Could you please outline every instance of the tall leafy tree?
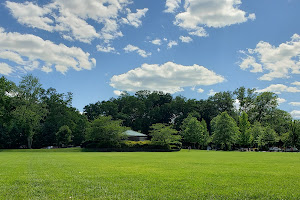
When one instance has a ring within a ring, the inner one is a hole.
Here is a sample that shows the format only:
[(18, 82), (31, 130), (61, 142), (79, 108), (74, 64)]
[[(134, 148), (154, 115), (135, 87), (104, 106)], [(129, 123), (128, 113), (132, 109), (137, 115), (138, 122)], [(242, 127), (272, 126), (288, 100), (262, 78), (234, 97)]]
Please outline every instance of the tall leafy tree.
[(68, 126), (67, 125), (63, 125), (65, 126), (60, 127), (58, 131), (57, 133), (56, 131), (56, 137), (57, 145), (61, 147), (66, 146), (72, 141), (72, 132)]
[(228, 150), (232, 149), (232, 146), (236, 143), (238, 135), (239, 135), (239, 129), (237, 125), (235, 120), (231, 117), (229, 116), (227, 112), (223, 112), (216, 117), (211, 121), (211, 124), (213, 132), (212, 138), (212, 142), (219, 147), (224, 150)]
[(263, 134), (258, 137), (258, 146), (259, 148), (264, 150), (268, 150), (268, 148), (275, 144), (277, 137), (277, 135), (275, 131), (269, 126), (268, 126), (264, 128), (264, 130)]
[(104, 148), (105, 144), (107, 147), (114, 146), (118, 145), (120, 143), (121, 139), (127, 137), (123, 134), (126, 129), (125, 127), (121, 126), (121, 121), (119, 120), (112, 120), (112, 116), (99, 116), (98, 118), (91, 122), (88, 129), (87, 130), (86, 140), (88, 141), (92, 141), (100, 143)]
[(166, 124), (156, 123), (158, 124), (154, 124), (151, 126), (152, 130), (150, 132), (151, 137), (152, 135), (151, 141), (156, 142), (162, 145), (167, 145), (173, 142), (177, 142), (182, 138), (180, 137), (182, 136), (178, 135), (178, 131), (174, 129), (169, 126), (165, 125)]
[(7, 148), (11, 147), (14, 143), (13, 141), (17, 138), (13, 137), (10, 133), (10, 129), (12, 128), (13, 123), (13, 119), (12, 112), (15, 108), (14, 101), (16, 93), (16, 85), (12, 82), (8, 80), (3, 76), (0, 79), (0, 148)]
[(204, 148), (207, 144), (209, 136), (206, 128), (206, 124), (205, 126), (199, 121), (194, 117), (191, 116), (193, 115), (189, 115), (183, 122), (182, 129), (182, 134), (184, 142), (190, 143), (194, 144), (194, 149), (196, 146), (197, 143), (201, 148)]
[(18, 126), (22, 128), (22, 133), (26, 136), (27, 140), (27, 147), (30, 148), (32, 147), (33, 137), (37, 132), (40, 128), (40, 124), (46, 115), (47, 111), (46, 106), (43, 102), (41, 96), (42, 98), (43, 89), (37, 78), (30, 75), (27, 76), (23, 77), (18, 87), (17, 94), (17, 106), (15, 110), (14, 109), (14, 114), (18, 122)]
[(256, 97), (253, 103), (253, 107), (251, 109), (248, 113), (251, 122), (257, 121), (264, 124), (267, 122), (268, 118), (268, 116), (272, 115), (272, 114), (278, 105), (277, 98), (278, 98), (276, 94), (271, 92), (264, 92), (262, 93)]
[(239, 102), (239, 111), (240, 113), (244, 111), (246, 113), (253, 107), (254, 101), (257, 95), (255, 87), (254, 89), (249, 89), (251, 88), (246, 89), (245, 87), (239, 87), (241, 88), (237, 88), (233, 93), (236, 97), (236, 98)]
[(240, 133), (238, 138), (238, 142), (240, 146), (244, 147), (248, 147), (250, 143), (250, 132), (249, 130), (250, 126), (250, 122), (248, 120), (248, 116), (244, 110), (239, 118), (239, 125)]

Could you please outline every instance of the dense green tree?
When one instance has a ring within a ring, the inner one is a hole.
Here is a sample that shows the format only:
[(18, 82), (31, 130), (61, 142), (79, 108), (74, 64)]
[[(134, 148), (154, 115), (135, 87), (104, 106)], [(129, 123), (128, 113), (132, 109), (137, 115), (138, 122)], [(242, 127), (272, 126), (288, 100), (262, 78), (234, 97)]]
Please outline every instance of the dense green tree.
[(258, 146), (259, 148), (264, 150), (268, 150), (268, 148), (274, 145), (276, 141), (277, 137), (277, 136), (276, 132), (270, 127), (268, 126), (264, 128), (263, 134), (259, 135), (258, 138)]
[(162, 145), (167, 145), (174, 142), (178, 142), (181, 138), (181, 137), (182, 136), (178, 135), (178, 131), (164, 124), (158, 123), (157, 124), (153, 124), (151, 127), (150, 135), (152, 136), (151, 141)]
[(211, 124), (213, 132), (212, 138), (212, 142), (219, 147), (224, 150), (228, 150), (232, 149), (232, 146), (236, 143), (238, 135), (239, 135), (239, 129), (237, 125), (235, 120), (231, 117), (229, 116), (227, 112), (223, 112), (216, 117), (211, 121)]
[[(184, 142), (190, 143), (194, 144), (194, 148), (196, 148), (196, 144), (198, 144), (198, 148), (203, 148), (207, 145), (208, 141), (209, 135), (206, 128), (206, 125), (204, 125), (199, 121), (198, 121), (196, 117), (192, 117), (192, 115), (190, 115), (183, 121), (182, 130), (182, 135)], [(204, 123), (206, 122), (204, 121), (203, 121)]]
[(118, 145), (121, 141), (123, 139), (127, 137), (123, 134), (126, 129), (125, 127), (121, 126), (121, 121), (119, 120), (112, 120), (112, 116), (99, 116), (98, 118), (91, 122), (87, 130), (86, 140), (88, 141), (92, 141), (100, 143), (104, 145), (110, 146), (114, 146)]
[(252, 147), (254, 147), (258, 148), (258, 140), (260, 136), (264, 134), (264, 127), (257, 121), (255, 121), (253, 125), (252, 124), (249, 131), (250, 133), (250, 143)]
[(43, 120), (47, 113), (46, 105), (43, 102), (41, 97), (43, 92), (43, 90), (37, 78), (30, 75), (27, 76), (23, 77), (18, 87), (17, 94), (17, 103), (16, 108), (13, 113), (17, 121), (17, 126), (21, 127), (22, 133), (26, 136), (27, 140), (27, 147), (30, 148), (32, 147), (33, 137), (40, 129), (41, 121)]
[(72, 140), (72, 132), (68, 126), (66, 125), (63, 126), (59, 128), (58, 132), (56, 132), (56, 141), (58, 146), (61, 147), (67, 146)]
[(236, 97), (239, 103), (239, 111), (240, 113), (244, 111), (246, 113), (253, 107), (254, 101), (257, 95), (255, 91), (257, 89), (247, 89), (244, 87), (239, 87), (241, 88), (237, 88), (233, 93)]
[(14, 101), (14, 100), (16, 93), (16, 85), (12, 82), (8, 80), (4, 77), (1, 77), (0, 80), (0, 148), (6, 148), (13, 147), (10, 145), (13, 145), (16, 138), (12, 135), (10, 133), (11, 130), (13, 125), (13, 118), (12, 113), (15, 108)]
[(264, 124), (267, 122), (268, 118), (268, 116), (272, 115), (272, 114), (278, 105), (277, 100), (277, 95), (271, 92), (263, 92), (255, 98), (252, 108), (248, 111), (249, 118), (251, 122), (257, 121)]
[(239, 118), (239, 125), (240, 133), (238, 137), (238, 144), (242, 147), (248, 147), (250, 143), (250, 132), (249, 130), (250, 126), (250, 122), (248, 120), (248, 115), (243, 111), (240, 117)]
[(290, 121), (289, 126), (289, 131), (282, 136), (282, 139), (284, 143), (285, 147), (295, 147), (300, 148), (300, 121), (298, 120), (292, 120), (294, 121)]

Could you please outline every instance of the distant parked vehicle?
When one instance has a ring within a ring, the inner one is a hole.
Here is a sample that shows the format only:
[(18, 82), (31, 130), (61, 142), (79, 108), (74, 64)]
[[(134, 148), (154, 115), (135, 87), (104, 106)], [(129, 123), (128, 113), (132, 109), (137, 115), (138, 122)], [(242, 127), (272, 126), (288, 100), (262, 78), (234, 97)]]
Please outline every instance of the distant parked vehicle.
[(269, 150), (271, 152), (278, 152), (282, 151), (282, 149), (278, 147), (270, 147)]
[(285, 148), (284, 151), (287, 152), (299, 152), (299, 150), (295, 147), (287, 147), (289, 148)]

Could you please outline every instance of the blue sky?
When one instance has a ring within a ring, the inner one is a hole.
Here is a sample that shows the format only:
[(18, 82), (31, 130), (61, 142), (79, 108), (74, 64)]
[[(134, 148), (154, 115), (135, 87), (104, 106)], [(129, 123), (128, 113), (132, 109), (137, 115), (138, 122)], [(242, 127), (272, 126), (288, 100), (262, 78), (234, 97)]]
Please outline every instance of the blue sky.
[(259, 91), (271, 91), (278, 94), (281, 109), (288, 111), (296, 118), (300, 118), (300, 6), (300, 1), (296, 0), (156, 0), (80, 0), (14, 1), (1, 1), (0, 8), (0, 74), (15, 82), (19, 82), (20, 78), (29, 73), (39, 78), (44, 88), (54, 87), (60, 92), (70, 92), (74, 94), (73, 105), (81, 111), (85, 105), (118, 96), (122, 91), (134, 92), (143, 89), (158, 90), (197, 99), (206, 99), (215, 92), (224, 91), (232, 91), (241, 86), (248, 88), (255, 88)]

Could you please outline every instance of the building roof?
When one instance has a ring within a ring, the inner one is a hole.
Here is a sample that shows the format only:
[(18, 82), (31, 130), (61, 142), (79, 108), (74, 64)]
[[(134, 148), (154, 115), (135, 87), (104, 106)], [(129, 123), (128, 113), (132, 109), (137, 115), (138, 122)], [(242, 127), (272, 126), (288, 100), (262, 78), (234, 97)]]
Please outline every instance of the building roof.
[(147, 135), (140, 133), (132, 130), (128, 130), (123, 133), (130, 137), (147, 137)]

